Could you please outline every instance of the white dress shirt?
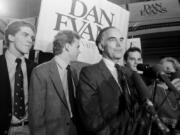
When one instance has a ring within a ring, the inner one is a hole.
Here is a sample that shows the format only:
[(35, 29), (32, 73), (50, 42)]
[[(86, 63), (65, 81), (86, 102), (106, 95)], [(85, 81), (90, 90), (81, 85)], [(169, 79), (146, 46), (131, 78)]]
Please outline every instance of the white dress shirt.
[(111, 73), (114, 78), (119, 85), (118, 78), (117, 69), (115, 67), (115, 63), (112, 61), (108, 59), (104, 58), (103, 59), (103, 60), (105, 64)]
[(67, 69), (66, 69), (68, 65), (68, 63), (67, 63), (59, 57), (57, 56), (55, 56), (55, 60), (57, 65), (60, 78), (62, 82), (64, 92), (68, 106), (71, 118), (73, 117), (73, 116), (70, 105), (69, 96), (68, 88), (67, 75)]

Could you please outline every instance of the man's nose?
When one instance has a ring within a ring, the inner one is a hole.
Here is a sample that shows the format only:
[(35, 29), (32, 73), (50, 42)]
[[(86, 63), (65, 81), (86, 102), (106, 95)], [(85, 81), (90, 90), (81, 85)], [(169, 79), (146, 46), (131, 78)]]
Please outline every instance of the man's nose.
[(121, 46), (124, 40), (124, 38), (122, 37), (118, 39), (117, 42), (117, 46)]
[(117, 40), (117, 44), (116, 44), (119, 48), (121, 45), (121, 41), (119, 40)]

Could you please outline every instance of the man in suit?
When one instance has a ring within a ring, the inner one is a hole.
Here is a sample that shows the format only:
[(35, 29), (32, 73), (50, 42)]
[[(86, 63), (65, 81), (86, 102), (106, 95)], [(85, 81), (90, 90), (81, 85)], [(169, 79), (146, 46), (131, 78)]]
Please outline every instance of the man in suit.
[(131, 114), (131, 106), (133, 105), (130, 96), (132, 91), (136, 92), (134, 89), (131, 77), (132, 77), (133, 72), (130, 70), (117, 64), (123, 57), (125, 46), (124, 42), (124, 38), (121, 32), (117, 28), (113, 27), (108, 27), (101, 30), (96, 40), (96, 44), (102, 56), (102, 60), (96, 64), (88, 66), (82, 69), (80, 75), (79, 81), (77, 89), (77, 99), (79, 107), (79, 112), (86, 129), (90, 131), (96, 135), (122, 135), (130, 133), (128, 130), (129, 118)]
[(76, 113), (72, 103), (76, 102), (71, 100), (73, 91), (73, 97), (75, 97), (75, 87), (77, 83), (77, 75), (71, 66), (73, 85), (73, 87), (70, 86), (68, 79), (68, 71), (67, 67), (72, 61), (76, 60), (79, 53), (79, 40), (80, 38), (78, 34), (72, 31), (68, 30), (63, 30), (58, 33), (55, 37), (53, 44), (53, 50), (54, 58), (47, 62), (43, 63), (37, 67), (33, 70), (30, 83), (29, 104), (29, 115), (31, 134), (34, 135), (77, 135), (76, 118)]
[[(34, 26), (26, 22), (22, 21), (14, 21), (9, 24), (5, 30), (5, 39), (7, 47), (5, 54), (0, 56), (0, 93), (1, 91), (0, 98), (0, 105), (1, 109), (0, 114), (0, 134), (3, 135), (8, 135), (6, 134), (13, 135), (15, 134), (20, 135), (18, 134), (25, 135), (29, 135), (28, 120), (28, 88), (30, 76), (32, 70), (35, 65), (34, 62), (29, 60), (24, 57), (25, 54), (28, 54), (32, 46), (34, 41), (35, 31)], [(19, 79), (21, 83), (18, 82), (17, 75), (18, 72), (21, 77), (21, 75), (23, 76)], [(20, 61), (20, 64), (18, 64), (18, 61)], [(18, 95), (20, 91), (21, 95)], [(22, 73), (20, 74), (18, 71)], [(19, 110), (18, 108), (20, 108), (20, 112)]]

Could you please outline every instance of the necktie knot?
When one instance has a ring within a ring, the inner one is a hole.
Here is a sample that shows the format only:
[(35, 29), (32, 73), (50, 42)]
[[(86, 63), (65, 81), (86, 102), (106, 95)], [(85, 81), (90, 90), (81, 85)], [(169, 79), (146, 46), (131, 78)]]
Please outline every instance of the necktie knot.
[(72, 69), (70, 67), (70, 65), (67, 65), (66, 69), (68, 70)]
[(124, 77), (123, 67), (118, 64), (115, 64), (115, 67), (117, 71), (118, 77), (118, 79), (121, 85), (122, 81), (122, 80)]
[(118, 72), (122, 70), (121, 66), (119, 64), (115, 64), (115, 68), (116, 68)]
[(16, 58), (15, 63), (16, 61), (17, 65), (20, 65), (22, 61), (20, 58)]

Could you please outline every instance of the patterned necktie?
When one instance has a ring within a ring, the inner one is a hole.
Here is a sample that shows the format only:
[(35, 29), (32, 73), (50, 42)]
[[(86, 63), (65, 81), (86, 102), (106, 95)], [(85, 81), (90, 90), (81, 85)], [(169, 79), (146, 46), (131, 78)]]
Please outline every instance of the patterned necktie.
[(72, 73), (70, 67), (70, 65), (68, 65), (67, 68), (67, 75), (68, 87), (69, 97), (70, 105), (73, 116), (75, 115), (75, 99), (74, 94), (75, 88), (73, 82)]
[(17, 58), (16, 61), (17, 64), (15, 73), (15, 77), (14, 92), (14, 114), (18, 119), (22, 119), (25, 114), (25, 109), (24, 96), (23, 81), (23, 75), (21, 67), (21, 59), (19, 58)]

